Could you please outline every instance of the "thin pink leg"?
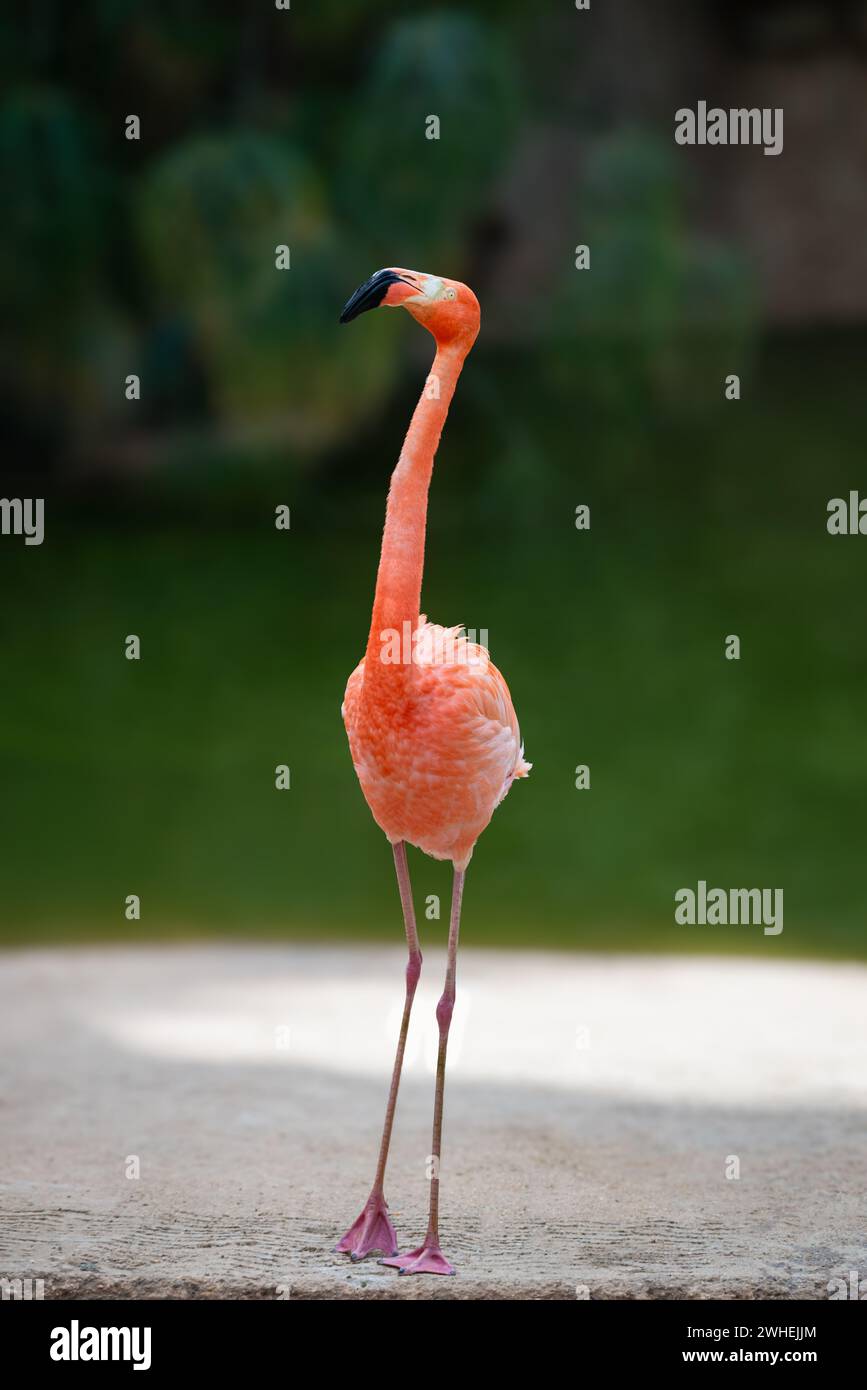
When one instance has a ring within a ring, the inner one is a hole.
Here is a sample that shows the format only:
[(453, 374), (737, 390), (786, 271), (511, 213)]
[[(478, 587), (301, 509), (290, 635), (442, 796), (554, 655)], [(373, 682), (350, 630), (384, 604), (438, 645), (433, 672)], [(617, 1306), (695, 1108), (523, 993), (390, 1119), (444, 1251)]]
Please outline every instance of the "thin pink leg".
[(381, 1263), (398, 1268), (401, 1274), (427, 1273), (453, 1275), (457, 1272), (443, 1254), (440, 1247), (438, 1227), (440, 1171), (442, 1139), (442, 1117), (448, 1036), (454, 1006), (456, 989), (456, 961), (464, 880), (464, 872), (456, 870), (454, 876), (445, 986), (436, 1011), (439, 1028), (439, 1042), (436, 1077), (431, 1162), (432, 1171), (428, 1230), (422, 1245), (409, 1253), (383, 1259)]
[(335, 1248), (335, 1252), (348, 1253), (353, 1261), (360, 1260), (373, 1251), (381, 1251), (387, 1255), (397, 1254), (398, 1244), (383, 1192), (383, 1186), (412, 1005), (421, 970), (422, 960), (416, 926), (405, 844), (400, 842), (392, 846), (403, 912), (409, 955), (406, 971), (406, 991), (404, 1008), (388, 1099), (378, 1160), (372, 1189), (362, 1212)]

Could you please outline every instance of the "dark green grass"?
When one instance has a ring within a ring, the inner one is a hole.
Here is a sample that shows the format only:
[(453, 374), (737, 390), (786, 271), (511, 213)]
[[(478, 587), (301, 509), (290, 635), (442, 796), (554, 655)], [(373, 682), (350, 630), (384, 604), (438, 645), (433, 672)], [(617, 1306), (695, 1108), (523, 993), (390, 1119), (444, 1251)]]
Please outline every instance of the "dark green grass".
[[(867, 538), (829, 538), (824, 525), (827, 498), (866, 484), (864, 391), (847, 376), (848, 346), (838, 356), (811, 341), (765, 352), (760, 385), (745, 382), (745, 400), (684, 424), (646, 413), (602, 418), (580, 403), (540, 399), (536, 364), (486, 359), (456, 405), (433, 483), (424, 607), (433, 620), (488, 629), (493, 658), (509, 679), (534, 772), (514, 788), (480, 843), (468, 877), (465, 942), (624, 950), (727, 950), (865, 957), (866, 603)], [(104, 510), (56, 500), (41, 549), (2, 540), (2, 939), (8, 943), (169, 937), (402, 938), (390, 853), (356, 786), (339, 715), (343, 686), (366, 638), (386, 483), (408, 410), (397, 401), (376, 435), (314, 477), (238, 470), (195, 479), (178, 469)], [(712, 886), (783, 888), (785, 932), (767, 939), (758, 927), (677, 927), (673, 893), (702, 877)], [(417, 904), (438, 893), (447, 918), (448, 867), (412, 855)], [(289, 535), (270, 524), (276, 502), (294, 506)], [(591, 531), (574, 531), (576, 503), (592, 505)], [(141, 894), (142, 921), (124, 921), (124, 897)], [(275, 764), (291, 765), (292, 790), (274, 790)], [(142, 661), (123, 659), (127, 633), (141, 635)], [(724, 660), (725, 634), (740, 634), (741, 662)], [(591, 765), (591, 790), (574, 789), (576, 764)]]

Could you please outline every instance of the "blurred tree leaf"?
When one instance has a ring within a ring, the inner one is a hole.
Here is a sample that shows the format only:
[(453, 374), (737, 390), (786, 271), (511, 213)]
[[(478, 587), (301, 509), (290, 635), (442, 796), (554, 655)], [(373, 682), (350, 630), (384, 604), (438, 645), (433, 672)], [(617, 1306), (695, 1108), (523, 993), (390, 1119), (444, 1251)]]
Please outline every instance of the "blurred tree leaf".
[[(340, 437), (348, 423), (377, 404), (392, 377), (397, 339), (379, 326), (366, 335), (363, 351), (337, 328), (337, 312), (351, 290), (317, 176), (292, 146), (271, 136), (250, 132), (201, 136), (181, 144), (147, 173), (138, 201), (138, 227), (164, 315), (186, 314), (193, 325), (208, 375), (211, 399), (223, 419), (264, 427), (276, 421), (297, 445), (315, 447)], [(283, 271), (274, 265), (277, 246), (288, 246), (292, 267)], [(355, 382), (348, 390), (346, 378), (350, 372)]]
[(82, 291), (96, 279), (104, 243), (105, 181), (93, 154), (84, 121), (65, 97), (51, 90), (21, 89), (8, 96), (0, 108), (0, 180), (7, 193), (3, 222), (4, 255), (0, 264), (0, 290), (7, 308), (20, 317), (22, 333), (49, 326), (57, 334), (74, 313)]
[[(457, 13), (441, 12), (397, 22), (378, 44), (369, 73), (353, 108), (347, 114), (337, 181), (341, 207), (346, 219), (382, 246), (384, 226), (393, 249), (390, 259), (401, 263), (450, 250), (459, 238), (466, 220), (477, 212), (512, 143), (518, 112), (518, 82), (510, 48), (500, 34), (475, 18)], [(440, 120), (440, 139), (426, 139), (426, 119), (433, 115)]]
[(755, 309), (749, 272), (734, 250), (701, 238), (691, 229), (686, 213), (686, 184), (675, 154), (652, 135), (627, 130), (601, 140), (588, 160), (577, 220), (591, 255), (590, 270), (571, 270), (552, 299), (547, 327), (552, 333), (553, 376), (574, 378), (576, 359), (565, 355), (569, 342), (581, 349), (582, 380), (599, 399), (622, 407), (648, 396), (680, 407), (722, 398), (723, 376), (744, 361), (754, 333)]
[(319, 188), (305, 162), (281, 141), (252, 131), (222, 135), (196, 136), (177, 145), (146, 174), (139, 203), (139, 222), (145, 249), (159, 290), (172, 301), (182, 301), (200, 311), (207, 304), (217, 313), (268, 295), (273, 280), (275, 247), (302, 236), (307, 240), (324, 230), (325, 220)]

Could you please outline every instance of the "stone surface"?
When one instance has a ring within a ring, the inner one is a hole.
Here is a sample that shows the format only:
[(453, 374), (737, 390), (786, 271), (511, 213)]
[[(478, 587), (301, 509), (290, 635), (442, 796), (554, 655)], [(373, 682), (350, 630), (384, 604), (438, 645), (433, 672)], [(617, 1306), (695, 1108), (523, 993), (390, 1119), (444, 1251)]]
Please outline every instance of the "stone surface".
[[(775, 962), (770, 959), (652, 958), (462, 951), (446, 1099), (441, 1238), (458, 1278), (401, 1277), (370, 1259), (354, 1267), (330, 1249), (361, 1208), (370, 1183), (402, 1002), (403, 953), (397, 948), (232, 946), (86, 949), (10, 953), (0, 957), (1, 1276), (45, 1278), (45, 1297), (523, 1298), (827, 1297), (827, 1281), (854, 1268), (867, 1277), (864, 1177), (867, 1166), (867, 971), (863, 966)], [(443, 975), (443, 951), (428, 948), (414, 1014), (386, 1191), (403, 1250), (424, 1235), (437, 999)], [(738, 1180), (725, 1178), (732, 1156), (741, 1164)], [(136, 1157), (141, 1177), (125, 1176)]]

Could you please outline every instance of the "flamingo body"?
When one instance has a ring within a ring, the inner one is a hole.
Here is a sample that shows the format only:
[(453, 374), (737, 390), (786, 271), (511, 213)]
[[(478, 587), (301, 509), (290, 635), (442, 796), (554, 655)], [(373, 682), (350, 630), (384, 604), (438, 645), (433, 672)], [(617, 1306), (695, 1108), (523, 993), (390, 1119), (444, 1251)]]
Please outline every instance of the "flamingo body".
[(459, 870), (468, 865), (475, 843), (516, 778), (525, 776), (531, 766), (524, 761), (518, 723), (505, 679), (491, 662), (485, 648), (468, 641), (460, 628), (447, 629), (428, 622), (422, 614), (412, 634), (412, 659), (408, 680), (393, 691), (379, 687), (372, 698), (365, 692), (365, 660), (361, 661), (348, 680), (342, 711), (355, 770), (372, 815), (393, 845), (404, 840), (436, 859), (451, 860)]

